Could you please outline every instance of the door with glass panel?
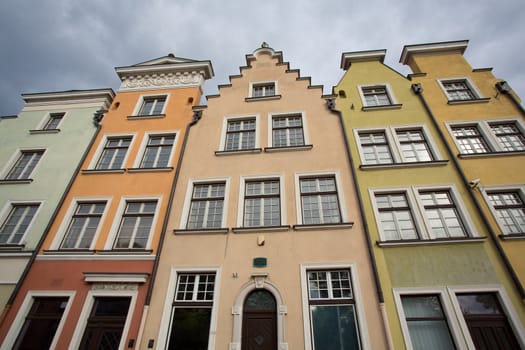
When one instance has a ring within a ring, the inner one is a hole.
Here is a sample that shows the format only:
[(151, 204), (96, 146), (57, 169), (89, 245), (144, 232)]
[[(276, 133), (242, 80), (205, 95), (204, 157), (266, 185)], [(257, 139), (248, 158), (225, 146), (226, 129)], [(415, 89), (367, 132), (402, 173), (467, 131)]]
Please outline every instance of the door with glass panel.
[(243, 313), (242, 338), (242, 350), (277, 350), (277, 332), (276, 301), (273, 295), (267, 290), (262, 289), (256, 290), (250, 293), (244, 302)]

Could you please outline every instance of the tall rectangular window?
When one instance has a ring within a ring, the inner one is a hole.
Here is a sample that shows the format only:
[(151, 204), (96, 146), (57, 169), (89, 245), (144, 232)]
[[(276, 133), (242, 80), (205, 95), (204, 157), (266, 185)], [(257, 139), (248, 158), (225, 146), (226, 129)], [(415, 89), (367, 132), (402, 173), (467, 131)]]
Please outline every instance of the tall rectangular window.
[(316, 350), (347, 350), (360, 349), (360, 344), (354, 298), (349, 270), (319, 270), (307, 271), (308, 297), (310, 315), (310, 320), (313, 348)]
[(248, 119), (239, 119), (229, 120), (227, 124), (225, 150), (230, 151), (250, 149), (255, 149), (256, 133), (256, 118), (250, 118)]
[(505, 192), (490, 192), (487, 194), (490, 202), (496, 213), (499, 222), (502, 227), (503, 234), (525, 234), (525, 205), (518, 191), (509, 192)]
[(183, 349), (206, 350), (208, 347), (211, 319), (215, 285), (215, 273), (180, 273), (178, 277), (172, 312), (172, 321), (168, 345), (168, 349)]
[(190, 207), (190, 210), (187, 225), (188, 229), (220, 228), (222, 224), (223, 211), (225, 191), (225, 183), (218, 183), (194, 184)]
[(122, 217), (114, 245), (114, 249), (146, 249), (148, 241), (152, 228), (154, 218), (157, 207), (157, 201), (127, 201)]
[(476, 99), (477, 97), (469, 85), (466, 80), (462, 79), (463, 80), (445, 81), (441, 81), (441, 85), (442, 84), (447, 94), (449, 100), (469, 100)]
[(42, 130), (54, 130), (58, 129), (58, 126), (62, 120), (64, 116), (64, 113), (52, 113), (49, 117), (45, 124), (43, 125)]
[(19, 350), (32, 349), (49, 349), (52, 343), (68, 302), (68, 297), (35, 297), (31, 308), (25, 319), (23, 326), (14, 344), (13, 349)]
[(145, 97), (143, 101), (142, 105), (139, 111), (139, 115), (141, 116), (158, 115), (162, 114), (166, 100), (166, 96), (158, 96), (156, 97)]
[(20, 244), (39, 207), (39, 204), (13, 204), (9, 213), (0, 228), (0, 244)]
[(406, 319), (412, 345), (414, 350), (439, 350), (456, 349), (450, 331), (441, 303), (440, 299), (438, 295), (403, 295), (401, 300)]
[(248, 181), (245, 183), (244, 206), (244, 227), (270, 226), (277, 226), (281, 224), (280, 215), (280, 185), (279, 180), (258, 180), (254, 181)]
[(389, 164), (393, 163), (393, 159), (386, 135), (384, 131), (376, 131), (372, 132), (359, 132), (359, 139), (363, 154), (365, 164)]
[(93, 239), (101, 220), (107, 202), (87, 202), (85, 203), (78, 203), (74, 213), (71, 219), (60, 248), (63, 249), (90, 249)]
[(491, 129), (498, 141), (503, 151), (507, 152), (518, 151), (525, 151), (525, 137), (517, 126), (515, 122), (505, 122), (503, 123), (489, 123)]
[(168, 135), (150, 136), (139, 168), (162, 168), (168, 166), (175, 139), (175, 134)]
[(102, 170), (107, 169), (121, 169), (129, 147), (131, 143), (132, 137), (130, 136), (126, 136), (124, 137), (111, 137), (107, 139), (104, 148), (96, 166), (96, 169)]
[(384, 240), (418, 239), (418, 235), (411, 210), (405, 193), (389, 193), (387, 194), (376, 194), (375, 197), (376, 202), (379, 213), (379, 218), (384, 238)]
[(322, 177), (306, 177), (300, 179), (300, 190), (303, 224), (318, 224), (341, 223), (341, 218), (335, 176), (324, 176)]
[(365, 106), (367, 107), (380, 106), (391, 105), (392, 103), (387, 90), (386, 86), (374, 86), (370, 87), (361, 87), (361, 91), (363, 96), (365, 100)]
[(275, 87), (275, 83), (271, 82), (269, 83), (253, 84), (252, 89), (252, 97), (257, 97), (274, 96), (276, 93)]
[(286, 147), (301, 146), (305, 144), (304, 137), (303, 129), (302, 116), (300, 115), (292, 115), (288, 116), (280, 116), (272, 118), (272, 133), (273, 147)]
[(465, 154), (486, 153), (491, 151), (487, 143), (481, 134), (477, 126), (473, 125), (468, 126), (455, 126), (451, 128), (453, 136), (455, 137), (459, 146), (460, 153)]
[(466, 237), (466, 231), (458, 211), (449, 191), (445, 190), (446, 191), (419, 191), (420, 199), (424, 207), (424, 211), (430, 226), (432, 238)]
[(402, 156), (404, 162), (421, 162), (434, 160), (432, 154), (424, 135), (423, 131), (419, 129), (414, 129), (412, 130), (397, 130), (396, 132), (399, 143), (401, 148)]
[(40, 160), (44, 152), (43, 150), (32, 150), (28, 151), (22, 151), (19, 157), (8, 173), (5, 179), (8, 180), (18, 180), (29, 179), (36, 166)]

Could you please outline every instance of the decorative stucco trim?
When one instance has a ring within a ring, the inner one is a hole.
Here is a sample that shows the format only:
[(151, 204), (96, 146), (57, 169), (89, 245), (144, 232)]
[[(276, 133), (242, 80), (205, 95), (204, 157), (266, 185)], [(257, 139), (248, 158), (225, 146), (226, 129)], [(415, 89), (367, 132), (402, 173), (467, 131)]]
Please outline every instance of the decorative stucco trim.
[(129, 75), (120, 75), (122, 83), (118, 91), (133, 91), (159, 89), (168, 89), (192, 87), (201, 87), (205, 80), (203, 71), (198, 72), (193, 71), (194, 72), (174, 73), (160, 73), (156, 72), (148, 73), (137, 72), (136, 75), (131, 74)]
[(146, 273), (96, 273), (84, 272), (84, 282), (91, 283), (145, 283), (150, 275)]

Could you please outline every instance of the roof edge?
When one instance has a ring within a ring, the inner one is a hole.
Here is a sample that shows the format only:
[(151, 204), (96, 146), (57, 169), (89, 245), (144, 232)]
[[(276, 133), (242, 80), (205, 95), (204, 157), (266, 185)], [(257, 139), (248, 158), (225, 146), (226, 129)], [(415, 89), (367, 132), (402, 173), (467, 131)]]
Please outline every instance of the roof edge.
[(352, 63), (357, 62), (376, 61), (380, 61), (382, 64), (386, 55), (386, 49), (382, 49), (378, 50), (368, 50), (364, 51), (344, 52), (341, 57), (341, 61), (340, 68), (346, 70), (350, 67)]
[(458, 52), (462, 54), (464, 53), (468, 45), (469, 40), (457, 40), (459, 41), (436, 42), (423, 44), (405, 45), (402, 51), (399, 62), (406, 65), (412, 55), (424, 54), (449, 53)]

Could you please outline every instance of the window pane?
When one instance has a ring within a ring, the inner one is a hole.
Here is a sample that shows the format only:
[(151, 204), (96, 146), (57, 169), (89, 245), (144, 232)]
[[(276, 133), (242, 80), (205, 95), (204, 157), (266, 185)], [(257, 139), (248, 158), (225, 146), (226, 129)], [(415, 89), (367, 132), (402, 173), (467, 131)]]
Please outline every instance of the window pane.
[(463, 315), (498, 314), (502, 314), (502, 312), (495, 294), (491, 293), (479, 293), (475, 294), (458, 294), (457, 296)]
[(455, 349), (442, 308), (438, 295), (428, 295), (420, 296), (416, 295), (414, 296), (403, 296), (401, 299), (410, 335), (410, 338), (414, 349), (429, 349), (433, 350), (450, 349)]
[(315, 350), (343, 350), (360, 349), (358, 333), (357, 332), (357, 324), (353, 305), (310, 305), (311, 314), (312, 332), (314, 347)]
[(11, 210), (4, 222), (0, 228), (0, 244), (20, 244), (22, 239), (34, 217), (39, 206), (38, 204), (24, 205), (26, 204), (17, 204), (12, 206)]
[(208, 344), (211, 316), (211, 308), (184, 308), (176, 307), (173, 312), (173, 318), (169, 343), (167, 348), (170, 350), (208, 350)]

